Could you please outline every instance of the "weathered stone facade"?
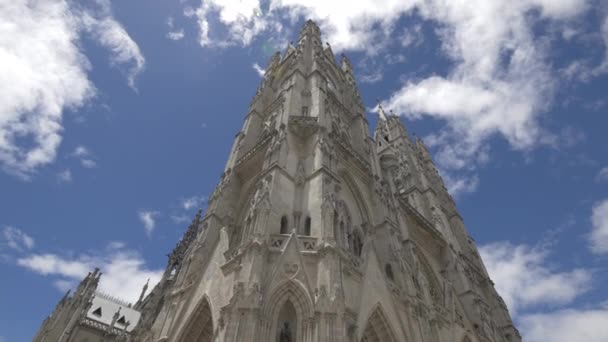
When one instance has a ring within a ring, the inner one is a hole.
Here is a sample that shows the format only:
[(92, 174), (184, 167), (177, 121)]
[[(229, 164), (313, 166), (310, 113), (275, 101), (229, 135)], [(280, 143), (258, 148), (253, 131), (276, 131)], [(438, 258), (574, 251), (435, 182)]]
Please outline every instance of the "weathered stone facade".
[(265, 76), (252, 101), (242, 129), (237, 135), (221, 181), (210, 197), (206, 214), (197, 216), (170, 256), (165, 275), (148, 296), (132, 308), (142, 314), (134, 329), (122, 338), (137, 341), (226, 341), (319, 342), (323, 341), (494, 342), (522, 341), (504, 303), (494, 288), (475, 246), (422, 141), (411, 139), (397, 116), (385, 114), (382, 108), (374, 136), (370, 137), (364, 106), (358, 93), (350, 63), (345, 56), (338, 64), (329, 45), (323, 47), (318, 26), (309, 20), (301, 30), (297, 44), (289, 45), (284, 55), (275, 54), (267, 67)]

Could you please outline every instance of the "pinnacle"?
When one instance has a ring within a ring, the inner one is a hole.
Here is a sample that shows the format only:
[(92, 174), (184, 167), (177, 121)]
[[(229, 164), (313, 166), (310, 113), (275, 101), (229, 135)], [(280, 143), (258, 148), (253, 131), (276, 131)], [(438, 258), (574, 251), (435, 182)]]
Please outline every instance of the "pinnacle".
[(304, 23), (300, 31), (300, 37), (301, 37), (307, 34), (307, 33), (320, 37), (321, 34), (319, 26), (313, 20), (309, 19)]

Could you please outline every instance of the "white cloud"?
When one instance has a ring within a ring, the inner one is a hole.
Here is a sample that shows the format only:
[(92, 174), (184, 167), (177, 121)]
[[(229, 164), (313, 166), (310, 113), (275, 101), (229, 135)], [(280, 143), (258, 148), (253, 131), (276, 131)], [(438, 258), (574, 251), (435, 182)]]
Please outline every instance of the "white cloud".
[(75, 148), (71, 155), (74, 157), (79, 159), (82, 166), (86, 168), (93, 168), (97, 165), (96, 161), (92, 159), (92, 154), (88, 148), (82, 145), (80, 145)]
[(181, 204), (183, 208), (183, 209), (188, 210), (195, 208), (199, 208), (203, 205), (206, 200), (206, 196), (190, 196), (192, 197), (185, 198), (181, 200)]
[(15, 250), (20, 252), (30, 250), (34, 247), (35, 241), (32, 237), (27, 234), (19, 229), (11, 226), (6, 226), (3, 230), (3, 236), (5, 241), (9, 247)]
[[(113, 65), (125, 65), (127, 74), (128, 83), (131, 88), (136, 90), (135, 83), (135, 79), (143, 70), (145, 66), (145, 59), (140, 50), (138, 45), (133, 41), (123, 26), (112, 17), (110, 0), (99, 0), (100, 13), (84, 12), (81, 19), (84, 27), (100, 44), (111, 52), (110, 60)], [(98, 17), (101, 13), (102, 17)]]
[(84, 254), (74, 257), (66, 257), (55, 254), (32, 254), (17, 260), (18, 265), (45, 276), (51, 277), (55, 286), (62, 291), (72, 288), (97, 266), (103, 274), (99, 286), (100, 290), (131, 302), (135, 302), (138, 298), (142, 288), (146, 281), (150, 278), (150, 286), (154, 286), (160, 279), (162, 275), (162, 270), (149, 269), (141, 256), (136, 252), (126, 249), (124, 245), (119, 246), (115, 244), (95, 254)]
[(608, 308), (604, 307), (587, 309), (571, 309), (555, 311), (547, 313), (532, 314), (522, 316), (519, 327), (526, 342), (569, 342), (573, 341), (600, 342), (608, 341)]
[(485, 265), (492, 279), (495, 283), (497, 291), (503, 298), (513, 316), (517, 316), (520, 310), (531, 308), (538, 305), (562, 305), (570, 303), (580, 295), (588, 291), (591, 285), (592, 275), (588, 269), (575, 269), (568, 271), (558, 271), (549, 266), (547, 260), (549, 253), (546, 247), (532, 247), (525, 245), (516, 245), (506, 242), (500, 242), (481, 246), (479, 250)]
[(375, 83), (380, 81), (383, 79), (383, 75), (382, 70), (378, 69), (368, 74), (362, 75), (359, 79), (361, 83)]
[(406, 48), (410, 48), (415, 47), (421, 44), (424, 40), (424, 35), (422, 31), (422, 26), (419, 24), (414, 26), (411, 28), (406, 28), (402, 34), (399, 39), (402, 47)]
[(75, 157), (79, 157), (77, 158), (83, 157), (87, 157), (90, 155), (90, 151), (85, 146), (81, 145), (78, 145), (74, 150), (72, 154)]
[(596, 254), (604, 254), (608, 253), (608, 199), (599, 202), (594, 205), (592, 209), (591, 224), (592, 222), (592, 230), (589, 238), (591, 245), (591, 251)]
[(184, 38), (185, 34), (183, 29), (179, 29), (179, 30), (167, 32), (167, 38), (171, 39), (172, 40), (180, 40)]
[(65, 169), (57, 174), (57, 181), (61, 183), (68, 183), (73, 181), (71, 170), (67, 169)]
[(93, 168), (97, 165), (95, 161), (91, 159), (81, 159), (81, 165), (86, 168)]
[(607, 181), (608, 179), (608, 166), (606, 166), (601, 169), (600, 170), (596, 176), (596, 181), (599, 182)]
[[(207, 0), (201, 1), (201, 5), (196, 9), (188, 8), (184, 11), (184, 15), (188, 17), (196, 17), (199, 25), (199, 43), (203, 46), (227, 46), (236, 44), (249, 45), (254, 37), (269, 27), (269, 23), (265, 15), (261, 15), (260, 3), (256, 0)], [(219, 19), (228, 29), (228, 36), (218, 40), (214, 40), (210, 38), (210, 31), (208, 15), (212, 13), (219, 13)], [(279, 22), (274, 22), (272, 26), (276, 31), (281, 31), (282, 27)]]
[(170, 30), (169, 31), (166, 35), (167, 38), (173, 40), (179, 40), (183, 39), (185, 35), (184, 30), (180, 28), (180, 29), (175, 28), (174, 24), (174, 20), (172, 16), (167, 19), (167, 24)]
[(147, 235), (150, 236), (154, 229), (156, 224), (156, 218), (161, 214), (157, 211), (153, 211), (141, 210), (138, 212), (138, 216), (140, 220), (144, 225), (144, 229), (145, 229)]
[(476, 191), (479, 185), (479, 177), (475, 175), (469, 176), (459, 175), (461, 176), (453, 176), (449, 173), (441, 172), (443, 180), (447, 189), (451, 196), (455, 197), (455, 198), (463, 194), (470, 193)]
[(143, 67), (143, 59), (136, 45), (119, 23), (115, 21), (109, 10), (109, 2), (100, 0), (101, 10), (88, 8), (67, 0), (46, 0), (34, 1), (16, 0), (3, 3), (0, 9), (0, 61), (0, 165), (5, 171), (27, 179), (40, 167), (53, 162), (62, 139), (62, 117), (65, 110), (79, 108), (95, 96), (95, 88), (88, 78), (88, 73), (91, 67), (81, 48), (80, 39), (84, 33), (90, 33), (104, 46), (111, 50), (113, 63), (123, 64), (135, 60), (135, 66), (129, 73), (129, 83), (132, 84), (135, 76)]
[(265, 73), (265, 71), (258, 63), (254, 63), (252, 66), (253, 68), (260, 77), (264, 77)]
[[(316, 19), (334, 50), (363, 50), (369, 55), (376, 55), (397, 36), (402, 47), (409, 48), (425, 41), (421, 24), (417, 24), (401, 32), (394, 32), (397, 21), (405, 15), (415, 15), (432, 24), (441, 43), (441, 51), (454, 63), (445, 75), (434, 74), (408, 82), (384, 101), (385, 106), (412, 119), (432, 117), (445, 123), (440, 133), (443, 137), (442, 144), (436, 146), (440, 153), (449, 148), (452, 163), (440, 166), (447, 172), (476, 167), (487, 141), (494, 136), (503, 136), (514, 149), (525, 151), (556, 139), (539, 124), (539, 115), (551, 107), (558, 80), (549, 60), (551, 39), (542, 33), (538, 36), (537, 24), (542, 22), (567, 28), (590, 8), (590, 0), (525, 0), (519, 1), (497, 0), (473, 0), (465, 2), (446, 0), (424, 0), (382, 1), (362, 0), (350, 1), (347, 7), (339, 2), (320, 0), (271, 0), (268, 11), (259, 17), (253, 14), (260, 5), (259, 1), (203, 1), (198, 9), (188, 11), (189, 15), (198, 17), (202, 33), (201, 46), (213, 45), (214, 41), (209, 35), (208, 14), (217, 13), (222, 24), (232, 33), (248, 30), (247, 39), (230, 39), (230, 43), (249, 44), (254, 36), (270, 28), (286, 16), (293, 24), (299, 16)], [(375, 72), (363, 77), (362, 81), (373, 82), (378, 80), (382, 73)], [(608, 20), (604, 27), (608, 42)]]

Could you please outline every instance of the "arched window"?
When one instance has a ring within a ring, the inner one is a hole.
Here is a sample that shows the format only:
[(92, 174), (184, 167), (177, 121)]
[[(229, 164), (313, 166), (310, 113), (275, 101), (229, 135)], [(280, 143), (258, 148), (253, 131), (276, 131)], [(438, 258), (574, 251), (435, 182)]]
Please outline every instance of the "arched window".
[(339, 242), (342, 247), (344, 247), (345, 243), (344, 239), (345, 235), (345, 226), (344, 221), (340, 221), (340, 231)]
[(334, 235), (335, 241), (338, 245), (339, 243), (339, 224), (338, 220), (339, 220), (337, 212), (334, 212), (333, 224), (334, 230)]
[(212, 313), (210, 304), (206, 298), (204, 298), (196, 310), (193, 314), (184, 331), (186, 333), (177, 341), (186, 342), (211, 342), (213, 339), (214, 331)]
[(363, 243), (360, 235), (358, 231), (355, 231), (353, 234), (353, 245), (352, 249), (354, 254), (359, 257), (361, 256)]
[(391, 264), (388, 264), (388, 262), (385, 266), (385, 271), (388, 278), (392, 281), (394, 281), (394, 276)]
[(242, 240), (246, 238), (250, 233), (252, 220), (251, 217), (248, 217), (245, 223), (244, 236), (241, 238)]
[(305, 221), (304, 231), (304, 235), (309, 236), (311, 235), (311, 219), (308, 215)]
[(281, 219), (280, 230), (280, 234), (288, 234), (288, 221), (287, 216), (283, 215)]

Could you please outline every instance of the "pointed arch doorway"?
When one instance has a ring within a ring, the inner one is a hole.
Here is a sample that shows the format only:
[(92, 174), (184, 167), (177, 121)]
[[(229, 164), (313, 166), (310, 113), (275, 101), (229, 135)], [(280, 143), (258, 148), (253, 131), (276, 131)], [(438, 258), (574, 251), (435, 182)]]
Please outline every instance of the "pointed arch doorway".
[(376, 307), (376, 308), (373, 312), (369, 318), (364, 331), (361, 336), (361, 342), (398, 342), (388, 323), (385, 316), (380, 307)]
[(211, 307), (206, 297), (204, 297), (194, 313), (193, 314), (189, 323), (181, 340), (183, 342), (213, 342), (214, 332), (213, 321)]

